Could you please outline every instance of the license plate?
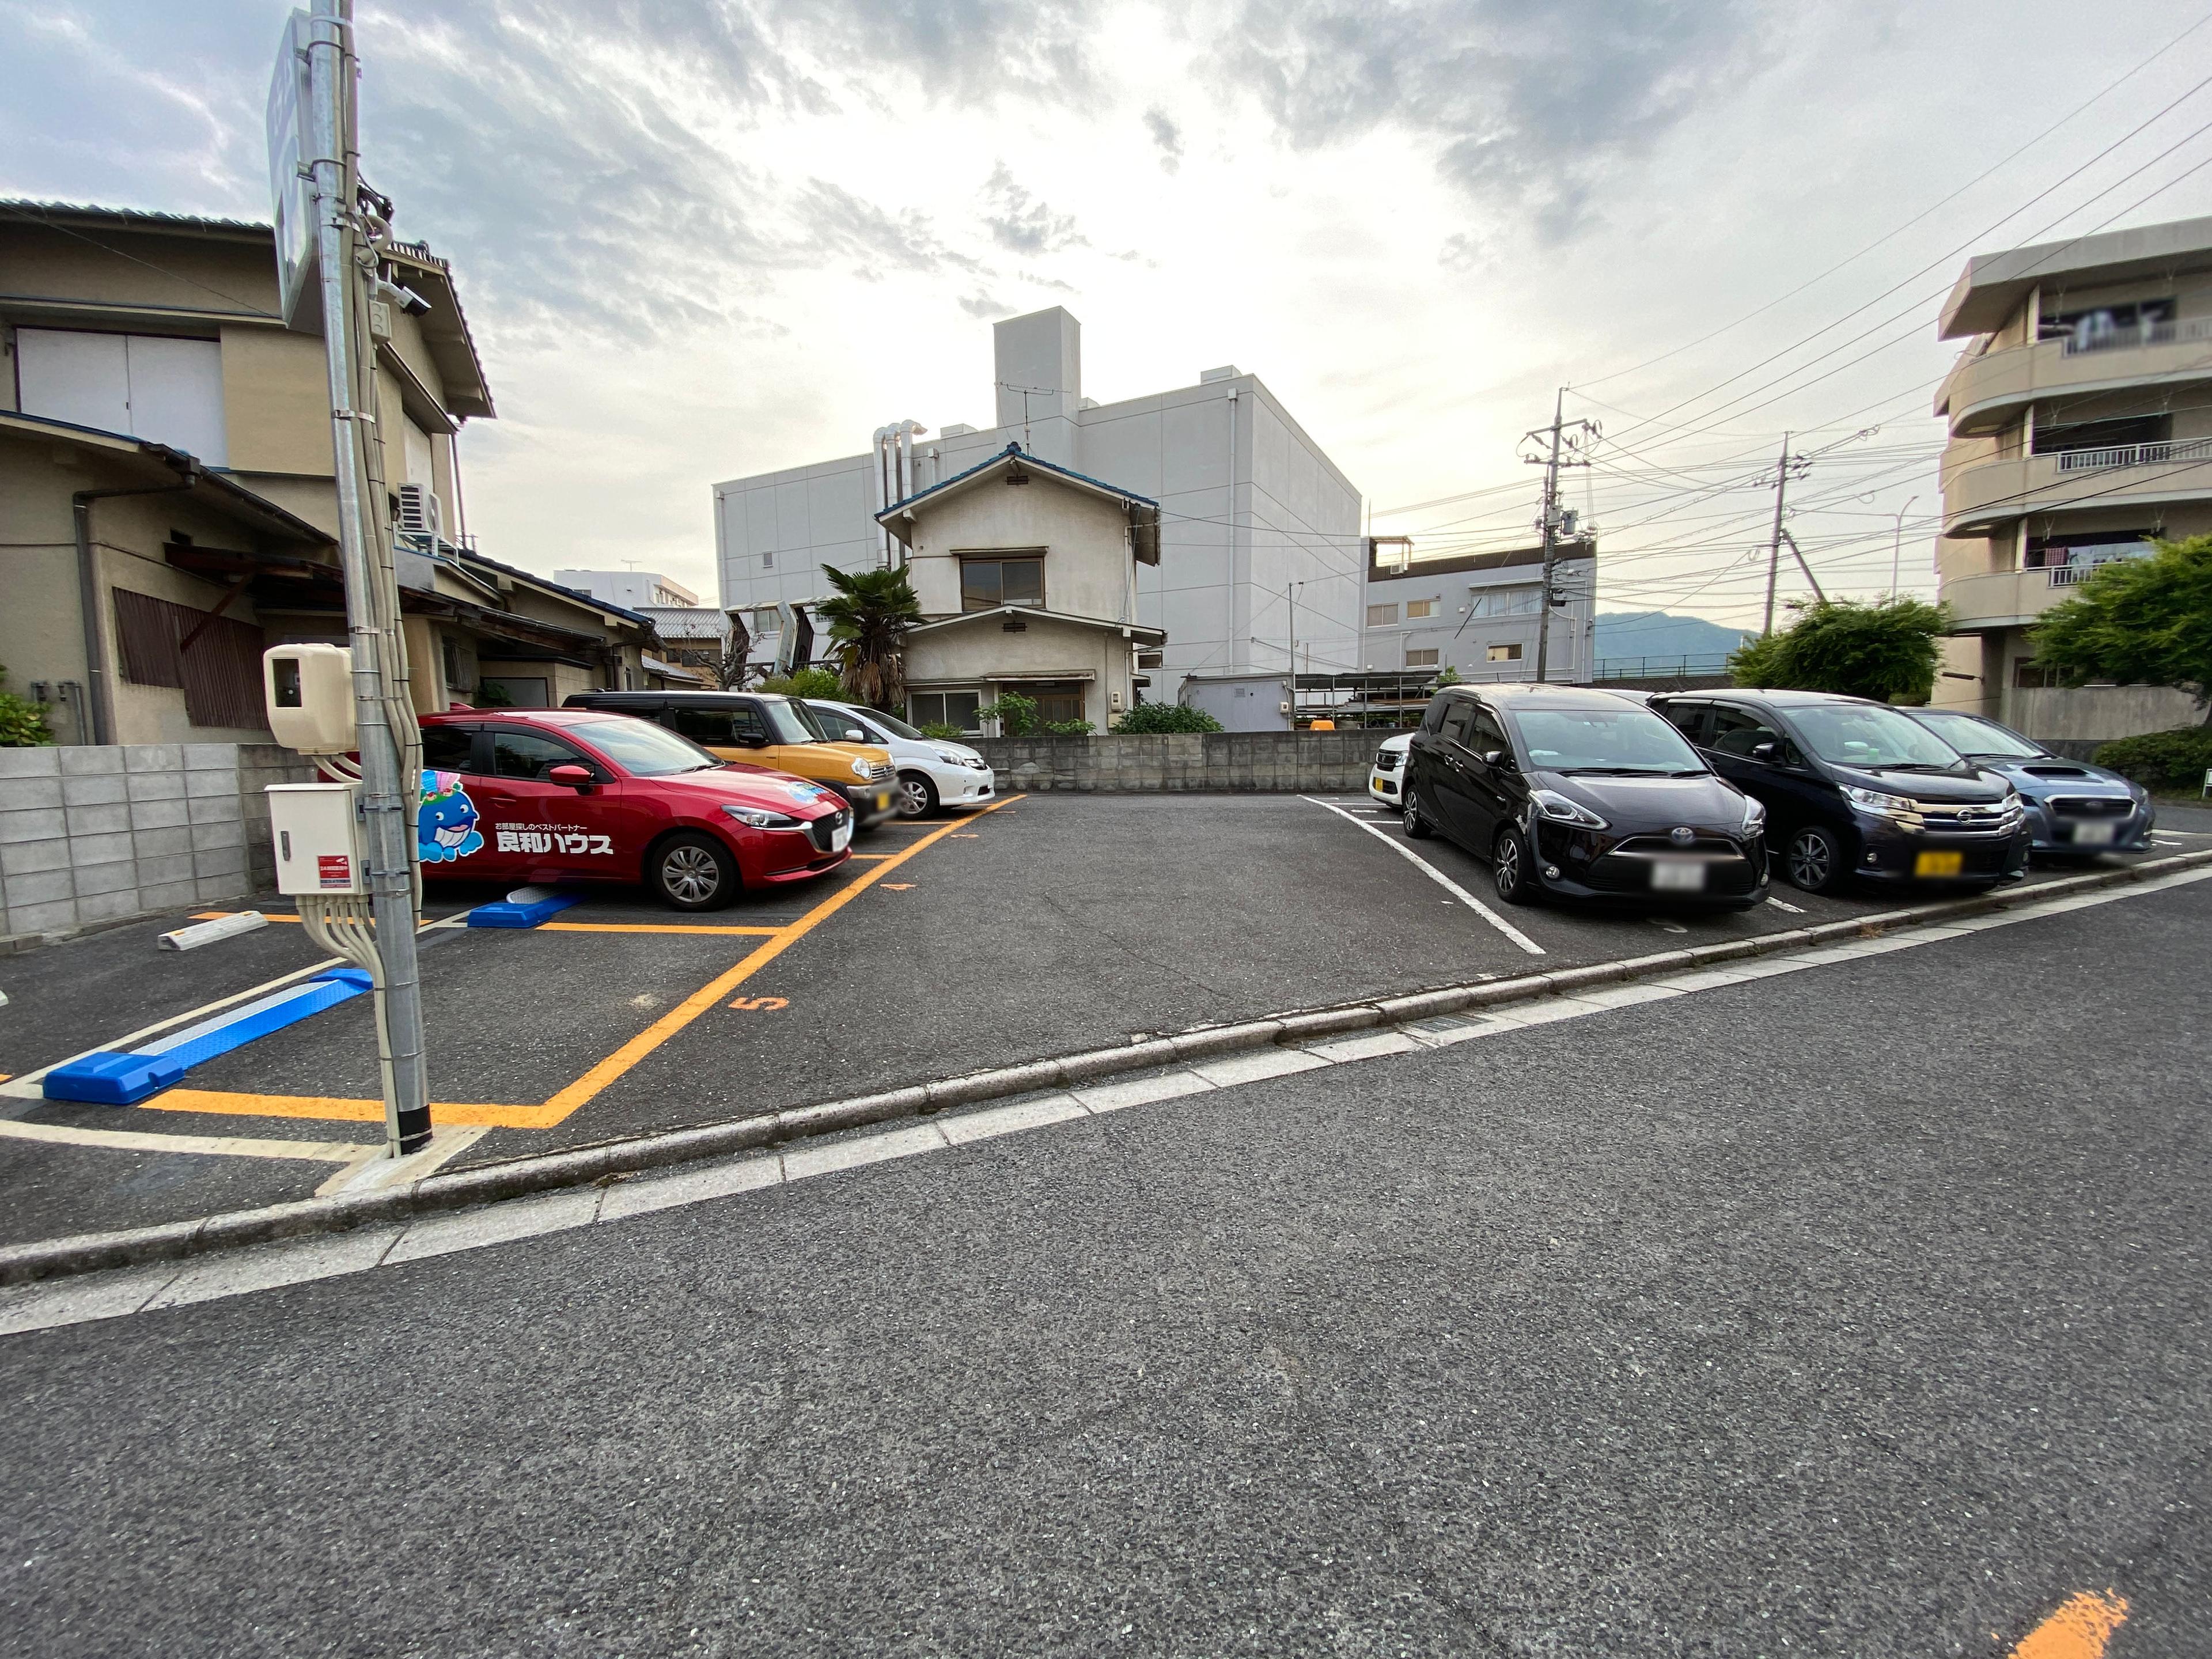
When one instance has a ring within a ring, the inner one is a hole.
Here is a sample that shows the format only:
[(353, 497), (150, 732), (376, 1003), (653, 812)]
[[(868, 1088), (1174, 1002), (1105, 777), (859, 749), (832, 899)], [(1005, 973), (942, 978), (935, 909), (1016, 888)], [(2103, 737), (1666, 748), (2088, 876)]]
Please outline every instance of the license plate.
[(1706, 866), (1704, 862), (1696, 860), (1665, 860), (1654, 863), (1651, 868), (1651, 883), (1654, 891), (1701, 891), (1706, 886)]
[(2071, 839), (2075, 845), (2110, 845), (2115, 841), (2116, 826), (2111, 823), (2085, 822), (2075, 824)]
[(830, 848), (833, 852), (844, 850), (849, 843), (852, 833), (850, 822), (833, 829)]
[(1915, 865), (1915, 876), (1925, 878), (1954, 878), (1961, 873), (1963, 866), (1963, 854), (1958, 851), (1930, 851), (1918, 853)]

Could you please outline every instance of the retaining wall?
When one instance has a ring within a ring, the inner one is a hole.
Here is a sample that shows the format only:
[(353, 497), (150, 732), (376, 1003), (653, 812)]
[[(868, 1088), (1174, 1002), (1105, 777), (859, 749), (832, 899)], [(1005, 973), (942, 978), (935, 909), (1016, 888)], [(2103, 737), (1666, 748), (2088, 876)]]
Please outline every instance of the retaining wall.
[(1363, 792), (1374, 755), (1387, 731), (1326, 732), (968, 738), (994, 768), (1000, 792), (1160, 793)]
[(0, 937), (18, 948), (46, 935), (184, 906), (235, 899), (274, 884), (274, 863), (264, 789), (268, 783), (313, 781), (313, 768), (293, 752), (273, 744), (212, 743), (0, 748)]

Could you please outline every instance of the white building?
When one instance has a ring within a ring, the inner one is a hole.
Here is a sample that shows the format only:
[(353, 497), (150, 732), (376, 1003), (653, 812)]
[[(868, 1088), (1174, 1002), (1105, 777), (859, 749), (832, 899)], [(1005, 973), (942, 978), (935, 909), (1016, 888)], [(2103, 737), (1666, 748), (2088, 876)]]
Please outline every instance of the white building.
[(636, 611), (653, 607), (691, 607), (699, 605), (698, 594), (664, 574), (629, 569), (612, 571), (567, 569), (554, 572), (553, 580), (601, 599)]
[(934, 433), (910, 420), (883, 427), (868, 452), (720, 483), (714, 489), (719, 576), (723, 608), (746, 611), (761, 662), (793, 660), (786, 625), (797, 608), (827, 598), (823, 564), (854, 571), (900, 562), (900, 544), (875, 518), (884, 508), (978, 465), (1016, 442), (1029, 455), (1159, 506), (1159, 563), (1137, 566), (1134, 625), (1165, 633), (1162, 647), (1144, 653), (1133, 696), (1172, 702), (1185, 672), (1288, 668), (1291, 629), (1286, 589), (1297, 583), (1298, 665), (1319, 672), (1358, 666), (1364, 554), (1359, 494), (1257, 378), (1231, 367), (1206, 371), (1195, 385), (1103, 405), (1082, 396), (1079, 323), (1057, 307), (994, 325), (995, 424), (985, 429), (954, 423)]
[[(1433, 674), (1449, 667), (1468, 684), (1534, 678), (1542, 584), (1542, 550), (1532, 547), (1455, 557), (1370, 562), (1367, 569), (1362, 666), (1380, 674), (1400, 670)], [(1594, 674), (1595, 550), (1593, 541), (1562, 542), (1556, 550), (1554, 600), (1547, 645), (1547, 678), (1558, 683), (1587, 683)]]

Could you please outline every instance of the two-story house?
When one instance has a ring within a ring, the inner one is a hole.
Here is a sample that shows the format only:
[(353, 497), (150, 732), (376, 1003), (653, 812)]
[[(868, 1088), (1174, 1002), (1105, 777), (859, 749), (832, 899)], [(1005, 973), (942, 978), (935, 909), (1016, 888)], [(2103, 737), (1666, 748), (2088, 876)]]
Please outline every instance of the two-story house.
[(1942, 310), (1938, 337), (1970, 341), (1936, 395), (1935, 411), (1948, 421), (1938, 577), (1955, 628), (1934, 701), (1986, 713), (2045, 741), (2083, 752), (2102, 740), (2192, 723), (2200, 716), (2191, 697), (2170, 688), (2050, 686), (2033, 662), (2033, 624), (2101, 562), (2148, 554), (2147, 537), (2182, 538), (2212, 531), (2212, 218), (2197, 218), (1974, 257)]
[(896, 544), (927, 621), (909, 633), (907, 647), (908, 717), (917, 724), (946, 724), (973, 733), (986, 729), (977, 713), (1009, 691), (1036, 701), (1042, 721), (1088, 720), (1100, 732), (1109, 728), (1150, 681), (1139, 667), (1140, 655), (1159, 651), (1166, 633), (1137, 623), (1137, 567), (1159, 561), (1160, 507), (1156, 501), (1037, 458), (1012, 441), (992, 458), (894, 503), (875, 516)]
[[(258, 662), (268, 644), (348, 638), (335, 542), (337, 514), (324, 342), (288, 327), (280, 313), (273, 231), (264, 223), (9, 200), (0, 203), (0, 567), (9, 603), (0, 610), (0, 658), (11, 689), (49, 702), (64, 743), (266, 739)], [(653, 629), (644, 617), (478, 554), (468, 532), (457, 436), (465, 420), (491, 418), (494, 405), (448, 265), (418, 243), (386, 248), (379, 273), (407, 297), (374, 307), (379, 415), (414, 702), (425, 713), (459, 701), (560, 702), (570, 690), (648, 683)]]

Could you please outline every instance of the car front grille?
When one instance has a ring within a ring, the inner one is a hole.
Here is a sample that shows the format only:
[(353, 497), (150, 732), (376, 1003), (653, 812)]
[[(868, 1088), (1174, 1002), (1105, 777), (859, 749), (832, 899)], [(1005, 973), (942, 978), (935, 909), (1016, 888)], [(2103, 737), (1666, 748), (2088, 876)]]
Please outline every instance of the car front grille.
[(1996, 804), (1972, 804), (1917, 801), (1914, 805), (1919, 822), (1907, 821), (1907, 829), (1948, 834), (2009, 834), (2018, 827), (2018, 815)]
[(2055, 798), (2049, 802), (2050, 810), (2063, 816), (2094, 818), (2114, 818), (2128, 817), (2134, 808), (2132, 799), (2112, 797)]
[(850, 809), (842, 807), (836, 811), (813, 820), (808, 825), (807, 832), (810, 839), (818, 850), (826, 854), (834, 851), (834, 838), (836, 830), (851, 823)]
[(1613, 852), (1654, 854), (1696, 854), (1734, 856), (1740, 851), (1735, 844), (1724, 836), (1704, 832), (1687, 843), (1676, 843), (1668, 836), (1639, 836), (1626, 838), (1613, 848)]
[(869, 774), (869, 781), (872, 783), (888, 782), (894, 775), (894, 767), (887, 763), (872, 766)]
[[(1648, 896), (1653, 894), (1650, 857), (1632, 855), (1636, 849), (1626, 842), (1617, 853), (1602, 856), (1588, 865), (1578, 878), (1595, 890), (1608, 892)], [(1705, 896), (1739, 896), (1751, 893), (1757, 885), (1759, 871), (1753, 861), (1729, 849), (1728, 856), (1706, 856)], [(1634, 841), (1653, 841), (1659, 838), (1640, 837)], [(1628, 852), (1632, 856), (1619, 856), (1618, 852)], [(1668, 844), (1667, 852), (1679, 851)]]

